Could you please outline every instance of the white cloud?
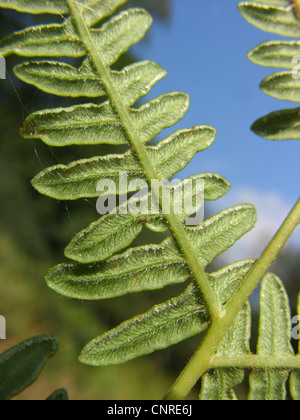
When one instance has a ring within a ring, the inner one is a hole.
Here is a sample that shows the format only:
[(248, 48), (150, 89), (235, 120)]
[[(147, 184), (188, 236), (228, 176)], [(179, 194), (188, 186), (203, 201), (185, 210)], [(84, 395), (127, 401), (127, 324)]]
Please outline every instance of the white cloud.
[[(264, 192), (246, 188), (242, 189), (237, 189), (233, 191), (226, 197), (222, 200), (222, 208), (241, 203), (251, 203), (257, 208), (258, 220), (256, 227), (246, 235), (236, 244), (222, 256), (222, 261), (225, 258), (233, 261), (248, 258), (256, 258), (260, 256), (290, 211), (294, 203), (290, 203), (282, 196), (277, 192)], [(300, 249), (300, 229), (298, 228), (289, 242), (289, 245)]]

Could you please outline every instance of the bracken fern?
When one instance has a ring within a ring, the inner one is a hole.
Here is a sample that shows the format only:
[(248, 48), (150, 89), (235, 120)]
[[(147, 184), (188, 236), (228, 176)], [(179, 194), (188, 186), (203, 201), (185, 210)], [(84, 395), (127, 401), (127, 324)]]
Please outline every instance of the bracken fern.
[[(242, 204), (223, 211), (193, 228), (183, 223), (194, 211), (186, 207), (184, 215), (178, 215), (176, 209), (182, 202), (170, 202), (170, 212), (164, 215), (163, 204), (169, 195), (167, 187), (152, 187), (152, 192), (159, 204), (160, 215), (149, 213), (147, 194), (140, 198), (133, 198), (128, 201), (140, 209), (138, 214), (123, 214), (122, 206), (102, 217), (74, 238), (66, 249), (65, 256), (75, 262), (54, 267), (47, 276), (47, 284), (60, 294), (73, 298), (89, 300), (112, 298), (130, 293), (163, 288), (167, 285), (190, 281), (183, 295), (156, 306), (146, 313), (124, 323), (94, 340), (85, 347), (80, 358), (83, 363), (98, 366), (119, 364), (174, 344), (209, 329), (202, 345), (169, 393), (168, 398), (184, 398), (202, 375), (201, 399), (236, 399), (234, 388), (243, 381), (245, 369), (252, 369), (250, 399), (283, 399), (286, 395), (285, 384), (292, 369), (300, 367), (300, 361), (291, 348), (291, 319), (286, 293), (279, 278), (267, 273), (262, 284), (260, 334), (257, 356), (250, 353), (250, 306), (247, 300), (292, 232), (299, 222), (299, 202), (260, 261), (247, 260), (238, 262), (212, 274), (205, 273), (205, 267), (254, 227), (257, 213), (252, 205)], [(167, 73), (159, 65), (148, 61), (133, 64), (118, 72), (110, 68), (128, 48), (142, 39), (151, 24), (151, 17), (143, 9), (131, 9), (107, 19), (126, 0), (50, 0), (0, 0), (0, 6), (12, 8), (21, 12), (62, 14), (66, 16), (61, 24), (39, 26), (16, 33), (0, 42), (0, 55), (16, 54), (29, 57), (83, 57), (79, 69), (63, 62), (49, 61), (31, 61), (15, 67), (15, 74), (21, 79), (48, 93), (69, 97), (105, 98), (102, 104), (88, 104), (37, 112), (27, 118), (21, 131), (25, 138), (39, 138), (49, 146), (88, 145), (104, 144), (129, 146), (125, 153), (108, 155), (57, 166), (42, 171), (33, 181), (33, 185), (39, 192), (58, 200), (75, 200), (80, 198), (99, 197), (97, 186), (101, 179), (114, 180), (119, 196), (137, 189), (118, 184), (120, 173), (127, 172), (129, 180), (144, 179), (150, 186), (153, 179), (162, 181), (171, 178), (185, 167), (197, 153), (210, 147), (216, 136), (215, 128), (202, 125), (176, 132), (154, 146), (146, 145), (164, 129), (174, 125), (183, 118), (189, 107), (189, 98), (186, 94), (175, 92), (162, 95), (137, 108), (136, 103)], [(191, 178), (205, 181), (205, 200), (215, 200), (225, 195), (230, 185), (221, 175), (201, 172)], [(144, 226), (156, 232), (171, 232), (161, 244), (138, 247), (124, 251), (141, 232)], [(294, 399), (299, 398), (299, 376), (296, 371), (291, 383)], [(175, 197), (180, 184), (171, 189), (171, 197)], [(190, 193), (195, 203), (197, 192), (193, 189)], [(98, 23), (104, 19), (106, 23), (99, 28)], [(112, 194), (113, 190), (107, 189), (105, 194)]]

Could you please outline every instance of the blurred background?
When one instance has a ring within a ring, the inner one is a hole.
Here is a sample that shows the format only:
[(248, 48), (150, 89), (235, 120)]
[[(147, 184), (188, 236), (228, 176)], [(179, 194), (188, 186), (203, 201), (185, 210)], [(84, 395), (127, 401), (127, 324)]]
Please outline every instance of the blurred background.
[[(183, 291), (186, 285), (173, 286), (158, 292), (149, 292), (101, 302), (79, 302), (62, 298), (48, 289), (43, 279), (48, 269), (63, 260), (64, 248), (75, 234), (97, 218), (94, 200), (82, 200), (72, 203), (57, 202), (37, 194), (29, 182), (37, 172), (49, 166), (117, 150), (106, 147), (74, 147), (58, 150), (45, 146), (39, 141), (24, 140), (17, 132), (30, 113), (39, 109), (68, 105), (79, 102), (47, 95), (17, 80), (12, 73), (13, 66), (23, 60), (12, 56), (7, 60), (8, 80), (0, 80), (0, 163), (1, 169), (0, 192), (0, 312), (7, 319), (7, 341), (0, 341), (0, 353), (19, 342), (36, 334), (47, 333), (57, 336), (61, 343), (60, 353), (47, 365), (37, 383), (21, 395), (18, 399), (44, 399), (56, 388), (67, 387), (71, 399), (158, 399), (162, 397), (199, 344), (201, 337), (197, 337), (164, 351), (134, 361), (123, 366), (97, 369), (79, 365), (77, 358), (82, 348), (88, 341), (120, 323)], [(154, 16), (154, 24), (146, 38), (117, 63), (116, 69), (136, 60), (150, 59), (164, 66), (170, 74), (152, 90), (147, 99), (167, 91), (178, 90), (189, 93), (191, 97), (191, 109), (177, 128), (189, 127), (198, 124), (212, 124), (219, 132), (215, 145), (209, 150), (199, 154), (180, 176), (184, 177), (201, 172), (218, 172), (232, 182), (232, 189), (226, 197), (206, 207), (207, 218), (224, 208), (243, 202), (251, 202), (257, 206), (259, 218), (257, 228), (238, 244), (215, 262), (210, 271), (240, 259), (259, 256), (299, 195), (300, 179), (299, 172), (300, 142), (269, 142), (253, 135), (249, 128), (255, 119), (274, 110), (292, 106), (266, 96), (257, 88), (263, 77), (273, 71), (255, 66), (246, 59), (246, 52), (261, 41), (277, 38), (253, 28), (238, 13), (237, 2), (186, 0), (129, 0), (127, 5), (144, 7)], [(289, 292), (294, 315), (300, 275), (300, 242), (299, 228), (272, 270), (282, 277)], [(53, 22), (53, 17), (43, 16), (38, 18), (1, 10), (0, 15), (1, 37), (38, 22)], [(258, 313), (258, 294), (253, 295), (253, 347), (255, 342)], [(144, 235), (135, 244), (161, 241), (161, 237), (145, 230)], [(247, 389), (241, 386), (238, 396), (245, 398)], [(162, 133), (161, 138), (172, 132), (173, 128)]]

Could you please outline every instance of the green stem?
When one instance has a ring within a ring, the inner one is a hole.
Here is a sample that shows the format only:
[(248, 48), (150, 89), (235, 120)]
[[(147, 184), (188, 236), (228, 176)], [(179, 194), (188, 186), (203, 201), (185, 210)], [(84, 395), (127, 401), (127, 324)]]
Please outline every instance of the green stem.
[(228, 303), (226, 307), (228, 311), (233, 311), (238, 314), (245, 302), (257, 287), (261, 279), (273, 263), (300, 222), (300, 199), (299, 199), (282, 225), (260, 258), (255, 264), (246, 277), (241, 287)]
[(287, 370), (300, 369), (300, 356), (288, 356), (272, 357), (274, 356), (267, 357), (263, 357), (255, 355), (245, 355), (247, 356), (228, 357), (216, 356), (210, 364), (209, 369), (231, 368), (252, 369), (250, 370), (265, 369), (282, 369)]
[(174, 400), (179, 399), (183, 399), (187, 396), (198, 380), (207, 370), (209, 370), (218, 349), (239, 312), (241, 311), (246, 301), (256, 288), (260, 281), (274, 261), (300, 222), (300, 199), (299, 199), (286, 219), (277, 233), (260, 258), (246, 276), (240, 288), (232, 298), (226, 305), (226, 313), (224, 317), (213, 321), (207, 334), (201, 345), (186, 367), (176, 381), (165, 398)]
[[(80, 34), (87, 50), (101, 78), (107, 93), (120, 119), (127, 134), (130, 145), (136, 154), (144, 170), (149, 186), (153, 180), (160, 180), (160, 177), (155, 168), (148, 153), (147, 148), (140, 139), (139, 133), (136, 129), (130, 117), (128, 109), (113, 82), (110, 71), (103, 61), (101, 55), (101, 51), (97, 50), (91, 37), (90, 31), (85, 22), (80, 4), (72, 0), (67, 0), (70, 9)], [(222, 306), (213, 290), (206, 274), (188, 237), (184, 226), (175, 213), (173, 203), (170, 203), (170, 214), (165, 215), (171, 231), (176, 239), (181, 249), (203, 295), (206, 301), (208, 310), (212, 319), (217, 318), (222, 312)], [(160, 205), (169, 202), (168, 194), (165, 187), (154, 186), (153, 191), (159, 201)]]

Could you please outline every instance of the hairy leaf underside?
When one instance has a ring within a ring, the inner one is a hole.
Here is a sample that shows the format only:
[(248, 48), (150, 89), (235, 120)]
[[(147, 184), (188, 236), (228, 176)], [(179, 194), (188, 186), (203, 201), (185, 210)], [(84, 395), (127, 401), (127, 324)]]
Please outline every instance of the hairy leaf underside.
[[(264, 277), (261, 288), (260, 305), (261, 312), (259, 324), (259, 336), (256, 356), (252, 355), (250, 351), (251, 323), (250, 305), (246, 304), (235, 321), (218, 351), (217, 357), (213, 363), (217, 366), (224, 364), (226, 368), (212, 369), (202, 377), (202, 388), (199, 399), (208, 400), (237, 400), (234, 388), (243, 382), (246, 368), (248, 363), (248, 369), (252, 369), (250, 376), (250, 389), (249, 400), (285, 400), (287, 395), (286, 384), (292, 369), (288, 367), (287, 359), (295, 354), (291, 345), (292, 333), (292, 326), (290, 308), (287, 294), (281, 281), (278, 277), (272, 274), (268, 274)], [(295, 369), (291, 377), (290, 384), (294, 399), (299, 400), (299, 370)], [(278, 364), (272, 364), (272, 359), (278, 360)], [(281, 365), (279, 360), (284, 361)], [(232, 360), (226, 362), (228, 358)], [(228, 367), (231, 363), (232, 368)]]
[[(179, 92), (166, 93), (141, 105), (140, 101), (167, 72), (154, 62), (146, 61), (132, 64), (120, 71), (112, 70), (112, 65), (133, 45), (142, 39), (151, 25), (151, 16), (142, 9), (116, 10), (126, 2), (122, 0), (0, 0), (0, 6), (28, 13), (46, 13), (63, 15), (62, 23), (27, 28), (0, 41), (0, 54), (7, 56), (11, 54), (35, 58), (14, 68), (15, 74), (22, 80), (48, 93), (63, 97), (86, 98), (90, 103), (69, 107), (43, 110), (30, 115), (24, 123), (21, 132), (25, 138), (42, 140), (47, 145), (61, 147), (73, 145), (125, 145), (128, 151), (73, 162), (67, 165), (57, 165), (43, 171), (34, 178), (33, 185), (40, 193), (59, 200), (73, 200), (112, 194), (122, 195), (137, 192), (139, 187), (129, 182), (125, 185), (120, 182), (120, 173), (126, 173), (128, 181), (143, 180), (150, 186), (153, 176), (161, 181), (172, 179), (200, 152), (210, 147), (215, 140), (216, 129), (203, 125), (177, 131), (155, 145), (148, 144), (166, 128), (173, 126), (183, 118), (189, 107), (189, 96)], [(159, 305), (91, 341), (82, 352), (80, 360), (84, 363), (95, 366), (115, 365), (172, 345), (207, 330), (211, 323), (211, 310), (204, 291), (210, 291), (221, 306), (227, 303), (240, 286), (253, 264), (252, 260), (241, 261), (209, 275), (204, 272), (202, 277), (196, 267), (202, 270), (255, 226), (257, 213), (252, 205), (242, 204), (225, 210), (196, 226), (186, 226), (185, 221), (195, 212), (195, 208), (187, 206), (178, 197), (177, 193), (187, 180), (183, 180), (179, 184), (135, 196), (100, 218), (76, 236), (66, 248), (65, 256), (73, 262), (55, 267), (48, 273), (46, 280), (50, 288), (65, 296), (83, 300), (100, 300), (148, 290), (160, 289), (175, 283), (190, 282), (183, 294)], [(243, 381), (245, 369), (252, 365), (235, 366), (234, 358), (250, 357), (249, 343), (250, 333), (250, 307), (247, 303), (239, 315), (219, 350), (216, 361), (220, 363), (203, 377), (200, 399), (236, 399), (234, 388)], [(260, 339), (257, 356), (291, 355), (289, 310), (285, 293), (279, 279), (269, 274), (264, 281), (261, 300), (262, 311)], [(286, 380), (291, 369), (274, 370), (266, 368), (254, 371), (251, 377), (251, 399), (283, 398)], [(188, 179), (204, 181), (204, 200), (217, 200), (228, 192), (230, 185), (222, 176), (212, 173), (200, 173)], [(155, 232), (170, 232), (169, 236), (160, 244), (128, 248), (145, 227)], [(162, 199), (168, 191), (173, 199), (169, 214), (163, 211)], [(296, 370), (292, 378), (293, 397), (299, 398), (299, 375)], [(109, 186), (104, 193), (98, 191), (99, 180), (113, 181), (115, 188)], [(158, 203), (159, 212), (155, 214), (149, 206), (149, 196), (153, 193)], [(192, 189), (189, 194), (192, 203), (196, 203), (197, 189)], [(127, 207), (140, 208), (138, 212), (124, 214), (123, 209)], [(274, 310), (276, 317), (274, 323), (267, 322)], [(79, 66), (72, 65), (70, 59), (82, 60)], [(289, 26), (284, 19), (283, 26)], [(69, 57), (67, 64), (64, 57)]]

